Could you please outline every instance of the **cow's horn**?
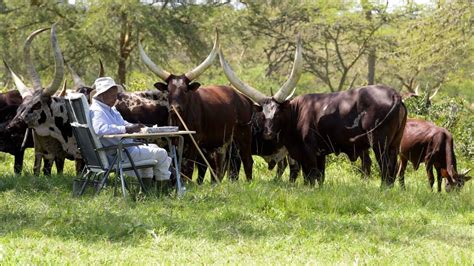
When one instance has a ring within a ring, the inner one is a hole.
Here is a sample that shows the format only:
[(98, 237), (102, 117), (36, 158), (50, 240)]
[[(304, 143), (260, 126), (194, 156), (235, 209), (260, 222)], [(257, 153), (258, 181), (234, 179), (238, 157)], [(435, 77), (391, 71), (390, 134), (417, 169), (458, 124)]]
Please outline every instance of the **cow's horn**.
[(435, 91), (430, 97), (429, 95), (429, 100), (433, 100), (434, 96), (435, 97), (439, 90), (441, 86), (438, 86), (438, 87)]
[(64, 77), (64, 63), (60, 48), (57, 39), (55, 28), (56, 28), (56, 24), (54, 24), (51, 29), (51, 43), (54, 56), (55, 60), (55, 72), (54, 77), (51, 83), (48, 87), (44, 89), (43, 93), (46, 95), (53, 95), (59, 88)]
[(166, 81), (171, 74), (158, 66), (148, 57), (143, 48), (140, 42), (141, 41), (138, 41), (138, 45), (140, 56), (144, 64), (153, 72), (164, 81)]
[(6, 62), (4, 59), (3, 62), (5, 66), (8, 70), (14, 82), (22, 97), (23, 98), (25, 98), (27, 96), (31, 96), (33, 92), (32, 91), (31, 89), (26, 86), (16, 74), (12, 71), (10, 67)]
[(466, 175), (472, 170), (470, 169), (465, 169), (462, 173), (461, 175), (465, 176)]
[(100, 65), (98, 77), (103, 77), (105, 76), (105, 72), (102, 60), (99, 58), (99, 67)]
[(66, 96), (67, 92), (67, 80), (65, 79), (63, 83), (62, 88), (58, 95), (59, 97), (63, 97)]
[(285, 101), (290, 94), (293, 95), (292, 90), (295, 88), (298, 81), (301, 75), (302, 71), (302, 66), (303, 62), (302, 57), (302, 48), (301, 39), (302, 38), (298, 37), (293, 67), (290, 75), (288, 79), (285, 84), (281, 87), (273, 97), (277, 102), (281, 103)]
[(210, 53), (204, 61), (198, 66), (192, 70), (186, 73), (185, 75), (189, 80), (193, 80), (195, 79), (205, 71), (213, 62), (219, 50), (219, 34), (217, 30), (216, 31), (216, 36), (213, 47)]
[(419, 91), (419, 84), (418, 84), (415, 89), (415, 95), (420, 96)]
[(227, 78), (234, 87), (239, 91), (254, 101), (258, 103), (262, 100), (266, 98), (267, 98), (264, 94), (252, 87), (242, 82), (235, 74), (225, 59), (222, 52), (220, 50), (219, 52), (219, 56), (221, 65)]
[(69, 64), (66, 64), (70, 72), (73, 79), (74, 89), (76, 90), (80, 88), (85, 87), (85, 83), (81, 78), (74, 70)]
[(49, 28), (43, 28), (38, 30), (37, 30), (30, 34), (27, 38), (24, 44), (23, 51), (24, 60), (27, 68), (27, 71), (30, 77), (33, 84), (33, 89), (42, 89), (42, 87), (40, 77), (33, 64), (30, 54), (30, 49), (32, 40), (40, 33), (44, 31), (51, 29)]

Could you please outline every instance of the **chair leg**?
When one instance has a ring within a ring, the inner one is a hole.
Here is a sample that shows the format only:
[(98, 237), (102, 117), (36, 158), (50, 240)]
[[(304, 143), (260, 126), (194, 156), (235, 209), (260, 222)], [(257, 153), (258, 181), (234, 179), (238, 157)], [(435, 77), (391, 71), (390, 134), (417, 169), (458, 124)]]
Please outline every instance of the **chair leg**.
[(86, 187), (90, 181), (90, 174), (93, 172), (88, 171), (82, 176), (85, 177), (85, 180), (83, 184), (79, 193), (79, 196), (82, 196), (84, 194)]
[(102, 189), (108, 178), (113, 167), (113, 166), (117, 160), (117, 156), (115, 156), (112, 161), (110, 165), (112, 166), (108, 168), (103, 177), (99, 183), (96, 193), (97, 196)]

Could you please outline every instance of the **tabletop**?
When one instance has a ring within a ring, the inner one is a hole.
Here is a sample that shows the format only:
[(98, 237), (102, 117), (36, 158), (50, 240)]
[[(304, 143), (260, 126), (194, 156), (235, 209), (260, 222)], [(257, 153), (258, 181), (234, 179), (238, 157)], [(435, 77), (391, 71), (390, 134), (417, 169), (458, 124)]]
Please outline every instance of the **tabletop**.
[(184, 135), (194, 134), (197, 132), (193, 131), (174, 131), (172, 132), (168, 132), (148, 133), (140, 133), (142, 132), (136, 133), (115, 134), (101, 136), (101, 137), (106, 138), (143, 138), (164, 137), (170, 137)]

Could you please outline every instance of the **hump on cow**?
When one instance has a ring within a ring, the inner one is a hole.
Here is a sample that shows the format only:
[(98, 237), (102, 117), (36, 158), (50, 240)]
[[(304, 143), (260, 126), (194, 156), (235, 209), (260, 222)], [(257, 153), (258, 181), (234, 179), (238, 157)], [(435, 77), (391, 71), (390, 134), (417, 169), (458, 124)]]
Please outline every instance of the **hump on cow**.
[(441, 192), (442, 180), (446, 178), (446, 191), (448, 192), (454, 189), (459, 189), (463, 187), (465, 182), (472, 178), (466, 174), (470, 171), (468, 170), (458, 174), (456, 158), (454, 151), (454, 144), (452, 135), (447, 129), (437, 126), (430, 122), (419, 119), (408, 119), (404, 132), (400, 147), (399, 180), (401, 186), (405, 187), (404, 178), (404, 174), (408, 161), (412, 162), (414, 168), (416, 171), (421, 163), (424, 162), (431, 190), (433, 188), (434, 182), (433, 168), (435, 168), (437, 173), (437, 186), (438, 192)]
[[(231, 87), (219, 85), (202, 86), (197, 82), (193, 82), (213, 63), (219, 48), (217, 33), (213, 48), (207, 58), (198, 66), (182, 75), (174, 75), (155, 64), (148, 56), (139, 42), (139, 49), (141, 58), (145, 65), (164, 82), (158, 82), (154, 84), (157, 89), (168, 94), (168, 103), (171, 108), (169, 118), (169, 125), (178, 126), (183, 129), (184, 127), (173, 110), (177, 111), (190, 130), (196, 131), (195, 139), (205, 156), (217, 178), (221, 181), (226, 171), (225, 163), (228, 156), (228, 149), (231, 143), (235, 142), (240, 156), (242, 160), (247, 180), (252, 180), (252, 172), (253, 160), (251, 156), (251, 129), (250, 122), (252, 115), (252, 102), (242, 95), (234, 91)], [(192, 177), (195, 162), (197, 161), (200, 174), (198, 178), (198, 184), (203, 182), (202, 159), (198, 157), (198, 150), (193, 146), (187, 144), (184, 151), (184, 156), (187, 160), (182, 172), (188, 177)]]
[(382, 186), (393, 186), (396, 174), (397, 153), (406, 121), (407, 112), (399, 94), (394, 89), (381, 85), (369, 86), (336, 93), (307, 94), (292, 98), (295, 87), (302, 71), (303, 65), (301, 53), (301, 41), (297, 40), (295, 62), (290, 78), (278, 91), (275, 95), (268, 97), (259, 91), (244, 83), (238, 79), (221, 53), (220, 58), (221, 64), (227, 77), (234, 87), (251, 98), (260, 105), (265, 117), (264, 126), (264, 136), (268, 139), (276, 139), (282, 142), (287, 149), (290, 156), (301, 164), (306, 183), (314, 185), (316, 180), (322, 186), (325, 176), (325, 164), (326, 154), (345, 152), (354, 161), (361, 152), (371, 147), (374, 151), (382, 174)]
[(22, 96), (23, 100), (17, 111), (16, 115), (9, 124), (7, 128), (15, 128), (24, 123), (35, 132), (35, 151), (41, 154), (48, 159), (53, 160), (57, 159), (64, 160), (64, 158), (72, 159), (76, 159), (76, 170), (80, 170), (82, 163), (79, 151), (78, 151), (75, 140), (72, 134), (72, 130), (69, 124), (63, 97), (54, 96), (61, 85), (64, 75), (64, 63), (57, 39), (56, 32), (56, 25), (51, 26), (51, 42), (55, 63), (55, 72), (51, 84), (45, 87), (42, 86), (38, 73), (32, 63), (29, 52), (31, 43), (35, 36), (47, 29), (37, 30), (30, 35), (25, 43), (24, 53), (27, 70), (34, 88), (28, 88), (13, 71), (9, 69), (15, 84)]

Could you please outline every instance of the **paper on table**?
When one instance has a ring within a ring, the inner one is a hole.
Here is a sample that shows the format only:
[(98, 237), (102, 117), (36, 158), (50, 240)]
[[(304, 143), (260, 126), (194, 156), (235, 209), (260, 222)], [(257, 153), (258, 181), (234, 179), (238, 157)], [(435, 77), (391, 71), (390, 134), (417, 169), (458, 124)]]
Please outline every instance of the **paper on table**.
[(152, 133), (169, 132), (174, 132), (179, 131), (179, 128), (176, 126), (165, 126), (159, 127), (156, 125), (152, 126), (154, 127), (143, 127), (140, 132), (143, 133)]

